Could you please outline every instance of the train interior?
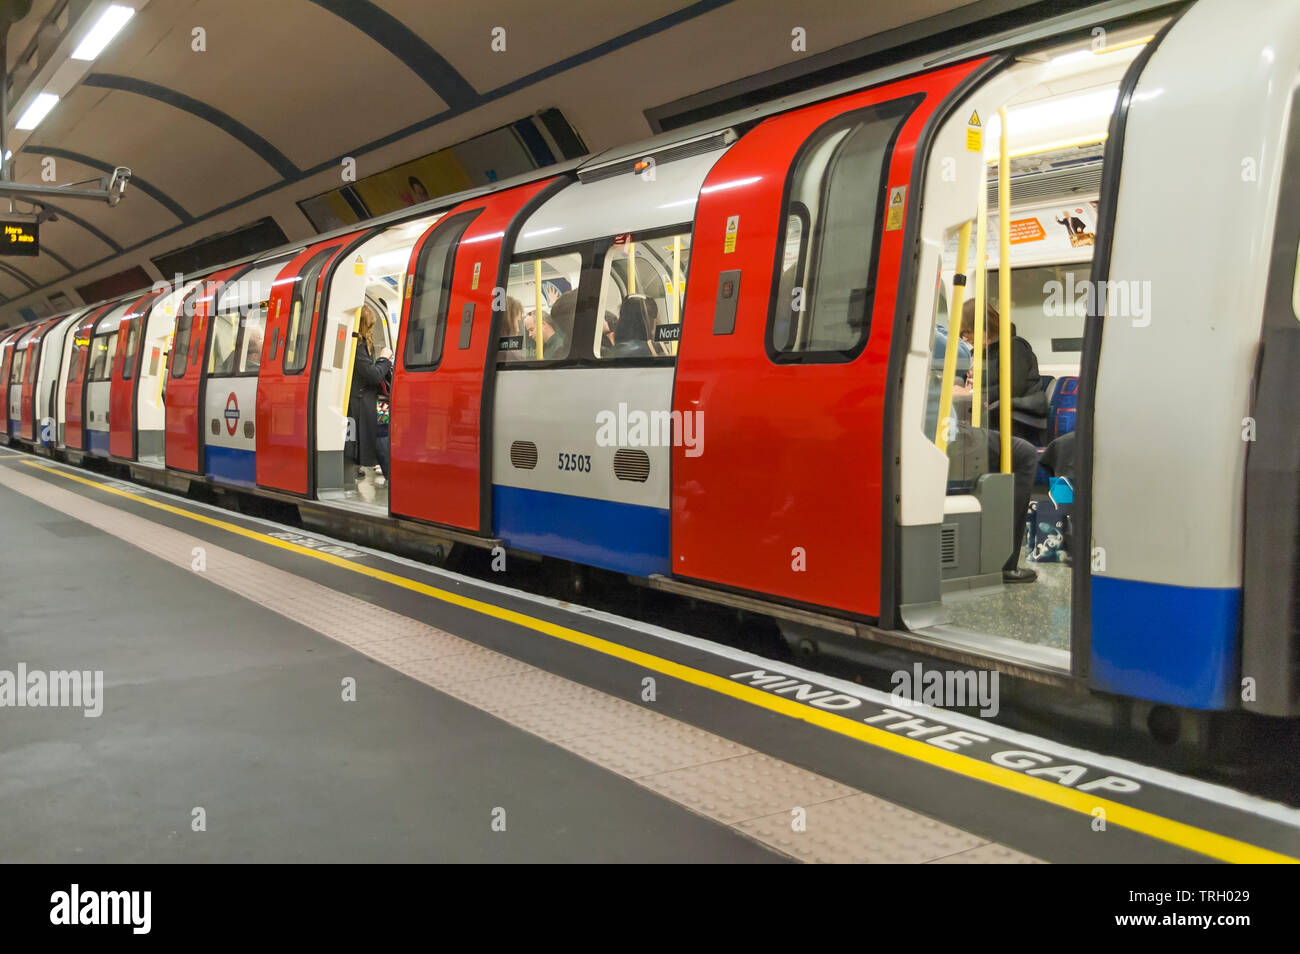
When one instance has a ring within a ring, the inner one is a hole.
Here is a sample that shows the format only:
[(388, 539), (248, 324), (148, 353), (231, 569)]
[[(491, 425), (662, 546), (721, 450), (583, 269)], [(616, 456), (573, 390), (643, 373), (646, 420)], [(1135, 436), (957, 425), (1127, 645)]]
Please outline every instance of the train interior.
[[(947, 479), (930, 484), (944, 494), (940, 531), (928, 546), (938, 546), (939, 586), (926, 591), (905, 577), (932, 575), (934, 555), (922, 562), (904, 560), (904, 619), (911, 629), (939, 640), (1036, 665), (1069, 670), (1072, 572), (1070, 546), (1076, 404), (1092, 254), (1095, 245), (1105, 143), (1121, 79), (1160, 24), (1146, 23), (1018, 60), (992, 79), (948, 122), (948, 132), (982, 153), (985, 172), (962, 214), (945, 224), (932, 320), (926, 329), (925, 361), (912, 366), (927, 379), (921, 398), (926, 442), (947, 454)], [(999, 372), (1000, 246), (999, 193), (1002, 108), (1006, 114), (1009, 180), (1010, 322), (1014, 331), (1012, 388), (1030, 381), (1032, 365), (1023, 358), (1032, 349), (1038, 371), (1026, 394), (1011, 400), (1012, 435), (1031, 445), (1038, 457), (1027, 508), (1009, 473), (1016, 468), (987, 433), (1000, 427), (999, 391), (989, 389), (990, 374)], [(984, 292), (988, 310), (981, 329), (976, 311), (978, 226), (981, 213), (986, 220)], [(1021, 538), (1016, 569), (1033, 571), (1033, 582), (1011, 582), (1003, 572), (1014, 537)], [(960, 335), (950, 396), (943, 389), (948, 333)], [(955, 286), (962, 222), (970, 223), (965, 284)], [(959, 298), (969, 318), (950, 312)], [(908, 592), (928, 595), (908, 605)]]
[[(377, 359), (386, 348), (396, 351), (408, 263), (417, 240), (440, 218), (435, 215), (389, 227), (369, 238), (335, 269), (327, 300), (330, 321), (352, 328), (348, 349), (335, 360), (328, 353), (322, 362), (317, 394), (317, 497), (336, 507), (380, 516), (388, 513), (388, 476), (378, 472), (363, 473), (349, 458), (348, 435), (350, 383), (359, 340), (357, 336), (362, 307), (367, 304), (379, 319), (372, 330), (370, 353)], [(380, 431), (383, 435), (386, 425), (380, 412)]]

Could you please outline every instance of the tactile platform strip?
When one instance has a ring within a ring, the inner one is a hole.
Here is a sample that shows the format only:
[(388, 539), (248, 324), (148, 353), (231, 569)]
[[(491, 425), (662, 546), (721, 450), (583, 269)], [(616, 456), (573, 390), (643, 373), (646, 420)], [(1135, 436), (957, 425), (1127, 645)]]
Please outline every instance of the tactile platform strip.
[(2, 466), (0, 484), (117, 537), (410, 676), (621, 775), (693, 811), (730, 826), (774, 850), (805, 862), (1035, 863), (1032, 858), (630, 702), (576, 683), (368, 602)]

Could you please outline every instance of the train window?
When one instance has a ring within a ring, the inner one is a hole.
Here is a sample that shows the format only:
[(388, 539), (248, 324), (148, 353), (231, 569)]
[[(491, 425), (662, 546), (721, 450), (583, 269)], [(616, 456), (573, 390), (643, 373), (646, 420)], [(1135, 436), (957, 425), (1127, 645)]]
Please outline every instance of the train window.
[(138, 316), (129, 322), (124, 354), (123, 379), (128, 380), (132, 379), (134, 368), (134, 360), (137, 352), (139, 329), (142, 318)]
[(301, 280), (296, 283), (292, 300), (283, 361), (283, 368), (286, 374), (299, 374), (306, 368), (319, 277), (323, 266), (338, 249), (324, 249), (309, 260), (302, 272)]
[(26, 355), (26, 349), (21, 350), (15, 350), (14, 358), (11, 369), (10, 384), (17, 384), (21, 382), (23, 378), (23, 371)]
[(237, 374), (256, 376), (259, 371), (264, 337), (264, 324), (267, 302), (251, 306), (244, 314), (241, 323), (242, 340)]
[(656, 237), (620, 237), (606, 254), (602, 280), (600, 320), (596, 324), (595, 355), (606, 360), (624, 357), (671, 357), (676, 355), (690, 251), (690, 232), (684, 231)]
[(110, 376), (116, 351), (118, 332), (113, 332), (95, 336), (91, 342), (90, 372), (89, 381), (99, 381), (108, 380)]
[(193, 321), (193, 315), (188, 308), (182, 306), (177, 317), (170, 358), (170, 372), (169, 377), (183, 377), (186, 369)]
[(406, 369), (433, 369), (440, 363), (457, 246), (461, 237), (479, 212), (475, 212), (455, 216), (440, 223), (421, 248), (410, 289), (410, 302), (403, 360)]
[[(573, 341), (579, 280), (583, 265), (581, 253), (570, 252), (512, 262), (510, 266), (506, 294), (506, 309), (498, 343), (501, 356), (509, 360), (511, 354), (522, 356), (517, 360), (540, 361), (556, 361), (577, 356)], [(539, 310), (541, 315), (540, 330), (536, 321)]]
[(837, 118), (819, 128), (801, 148), (791, 172), (783, 218), (785, 240), (778, 248), (767, 343), (769, 354), (774, 360), (823, 362), (852, 360), (865, 344), (870, 330), (870, 314), (874, 291), (878, 238), (885, 214), (885, 179), (892, 143), (914, 102), (900, 101), (856, 111)]
[(70, 363), (69, 376), (69, 381), (81, 381), (85, 365), (86, 356), (88, 352), (88, 343), (85, 338), (76, 340)]
[(237, 310), (217, 315), (212, 319), (213, 323), (208, 369), (209, 376), (229, 376), (235, 374), (237, 355), (236, 348), (238, 341), (240, 314)]

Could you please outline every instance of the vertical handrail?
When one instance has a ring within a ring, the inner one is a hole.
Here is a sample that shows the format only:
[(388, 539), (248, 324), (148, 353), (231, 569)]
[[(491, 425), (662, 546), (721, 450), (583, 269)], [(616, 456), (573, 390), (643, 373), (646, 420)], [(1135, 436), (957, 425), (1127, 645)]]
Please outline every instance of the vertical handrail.
[(972, 383), (972, 401), (971, 424), (975, 429), (981, 426), (982, 418), (984, 337), (986, 297), (987, 219), (987, 176), (981, 163), (981, 174), (978, 187), (976, 231), (975, 291), (971, 379)]
[(952, 414), (953, 385), (958, 357), (962, 315), (967, 281), (967, 270), (972, 222), (968, 220), (962, 224), (959, 232), (957, 257), (949, 315), (947, 340), (943, 365), (939, 412), (936, 427), (935, 441), (940, 450), (946, 451), (949, 431), (948, 422)]
[(1011, 297), (1010, 253), (1010, 173), (1009, 168), (1007, 114), (1005, 107), (999, 107), (1000, 127), (998, 189), (999, 235), (999, 395), (1000, 469), (1003, 474), (1011, 473), (1011, 402), (1010, 398), (1011, 374), (1011, 350), (1012, 342), (1010, 329)]
[(542, 331), (543, 313), (543, 294), (541, 285), (542, 281), (542, 262), (539, 257), (534, 263), (535, 303), (534, 326), (534, 340), (537, 360), (543, 359), (544, 337)]

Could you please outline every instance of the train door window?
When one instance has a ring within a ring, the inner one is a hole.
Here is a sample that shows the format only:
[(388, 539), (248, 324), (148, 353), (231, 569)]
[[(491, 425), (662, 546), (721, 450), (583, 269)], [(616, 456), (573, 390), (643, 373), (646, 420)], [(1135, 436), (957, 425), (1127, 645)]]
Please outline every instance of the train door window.
[(264, 323), (266, 311), (266, 302), (250, 305), (244, 312), (241, 321), (240, 355), (237, 374), (242, 375), (256, 376), (259, 371), (264, 339)]
[[(566, 252), (514, 261), (510, 266), (506, 294), (506, 309), (498, 346), (505, 356), (514, 353), (529, 361), (557, 361), (580, 356), (573, 344), (579, 281), (583, 265), (583, 255), (578, 252)], [(537, 322), (539, 311), (541, 320), (539, 329)]]
[(135, 356), (137, 352), (139, 331), (142, 318), (138, 315), (129, 322), (124, 354), (123, 380), (130, 380), (133, 376)]
[(212, 324), (212, 337), (208, 369), (209, 376), (229, 376), (234, 374), (237, 366), (237, 350), (240, 314), (237, 310), (215, 315)]
[(89, 381), (95, 381), (109, 380), (115, 356), (118, 333), (114, 332), (98, 335), (93, 338), (91, 344), (90, 374)]
[(403, 359), (405, 369), (433, 369), (440, 363), (457, 247), (461, 237), (478, 213), (474, 211), (441, 223), (421, 249), (412, 281), (408, 328)]
[(183, 377), (186, 369), (193, 322), (192, 304), (186, 300), (178, 310), (170, 357), (170, 372), (168, 377)]
[(824, 124), (802, 147), (791, 172), (783, 218), (786, 240), (779, 248), (768, 337), (769, 355), (779, 361), (837, 362), (850, 360), (860, 352), (869, 334), (879, 236), (884, 219), (886, 174), (892, 144), (911, 106), (909, 101), (898, 101), (853, 112)]
[(70, 363), (68, 379), (72, 381), (81, 381), (89, 348), (87, 339), (83, 338), (75, 340)]
[(623, 357), (672, 357), (676, 354), (690, 253), (690, 233), (683, 228), (666, 235), (650, 237), (618, 237), (605, 256), (594, 350), (596, 356), (607, 360)]
[(338, 249), (324, 249), (312, 258), (303, 269), (301, 280), (296, 283), (292, 300), (283, 361), (283, 368), (286, 374), (299, 374), (306, 368), (313, 317), (316, 304), (317, 287), (321, 271), (326, 263)]
[(27, 349), (16, 350), (14, 355), (9, 384), (15, 384), (20, 383), (23, 379), (23, 372)]

